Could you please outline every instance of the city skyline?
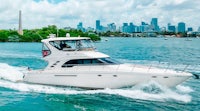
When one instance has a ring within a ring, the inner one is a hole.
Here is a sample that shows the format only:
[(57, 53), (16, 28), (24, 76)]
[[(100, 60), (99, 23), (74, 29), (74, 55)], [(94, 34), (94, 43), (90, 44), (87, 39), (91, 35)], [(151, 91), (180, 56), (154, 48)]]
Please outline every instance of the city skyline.
[(22, 9), (23, 28), (27, 29), (38, 28), (54, 24), (60, 28), (69, 26), (75, 28), (79, 22), (83, 22), (85, 27), (95, 27), (95, 20), (101, 20), (101, 24), (105, 26), (109, 23), (114, 23), (118, 26), (120, 26), (124, 23), (129, 23), (131, 22), (136, 25), (140, 25), (142, 21), (149, 23), (151, 22), (151, 18), (159, 18), (158, 23), (160, 27), (167, 27), (167, 24), (170, 23), (176, 25), (180, 22), (186, 23), (186, 27), (193, 27), (194, 31), (198, 29), (200, 25), (199, 21), (200, 15), (198, 12), (200, 11), (199, 4), (200, 6), (200, 1), (178, 0), (169, 0), (166, 4), (161, 0), (139, 0), (141, 1), (133, 0), (116, 0), (115, 2), (111, 1), (103, 0), (52, 0), (15, 0), (14, 2), (11, 0), (1, 0), (2, 4), (0, 4), (1, 17), (0, 22), (0, 29), (11, 29), (16, 28), (17, 30), (18, 24), (18, 11)]
[[(118, 31), (126, 33), (143, 32), (162, 32), (164, 31), (177, 33), (192, 32), (200, 32), (200, 28), (199, 26), (198, 30), (193, 30), (193, 27), (187, 27), (185, 22), (179, 22), (177, 25), (169, 23), (168, 22), (167, 27), (160, 27), (158, 23), (159, 18), (151, 18), (151, 22), (150, 23), (143, 21), (142, 20), (140, 25), (136, 25), (131, 22), (129, 23), (124, 22), (122, 25), (118, 26), (116, 26), (116, 24), (112, 22), (113, 23), (109, 23), (105, 26), (101, 24), (101, 20), (96, 20), (96, 26), (94, 27), (84, 27), (84, 23), (83, 22), (79, 22), (77, 25), (76, 29), (80, 30), (84, 32), (90, 31), (105, 32), (109, 31), (114, 32)], [(70, 27), (65, 27), (68, 28), (72, 28)]]

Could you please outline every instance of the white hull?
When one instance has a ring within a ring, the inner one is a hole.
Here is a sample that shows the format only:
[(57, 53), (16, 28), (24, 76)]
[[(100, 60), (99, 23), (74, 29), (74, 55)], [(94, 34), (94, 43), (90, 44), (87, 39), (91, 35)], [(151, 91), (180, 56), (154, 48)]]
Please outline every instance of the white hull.
[(32, 71), (27, 74), (24, 79), (25, 82), (41, 84), (53, 85), (64, 86), (69, 86), (85, 88), (99, 89), (100, 88), (118, 88), (132, 86), (149, 82), (150, 81), (154, 81), (158, 83), (167, 87), (173, 87), (181, 83), (193, 75), (189, 74), (191, 73), (180, 73), (173, 71), (167, 71), (163, 69), (157, 69), (157, 68), (148, 70), (150, 69), (143, 67), (141, 67), (132, 69), (131, 67), (128, 68), (132, 70), (123, 69), (128, 67), (126, 66), (128, 65), (122, 65), (120, 69), (115, 70), (117, 66), (101, 67), (94, 67), (82, 68), (85, 69), (92, 69), (90, 70), (86, 70), (78, 69), (75, 67), (70, 69), (64, 70), (54, 70), (36, 71)]

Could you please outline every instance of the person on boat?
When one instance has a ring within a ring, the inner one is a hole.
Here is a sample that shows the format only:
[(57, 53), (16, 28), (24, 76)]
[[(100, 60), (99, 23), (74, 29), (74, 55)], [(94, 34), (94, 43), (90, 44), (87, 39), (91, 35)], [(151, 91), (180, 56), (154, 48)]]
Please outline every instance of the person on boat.
[(63, 41), (61, 41), (60, 44), (61, 51), (63, 48), (71, 48), (71, 46), (70, 46)]
[(81, 49), (82, 45), (81, 41), (76, 41), (76, 45), (77, 49)]

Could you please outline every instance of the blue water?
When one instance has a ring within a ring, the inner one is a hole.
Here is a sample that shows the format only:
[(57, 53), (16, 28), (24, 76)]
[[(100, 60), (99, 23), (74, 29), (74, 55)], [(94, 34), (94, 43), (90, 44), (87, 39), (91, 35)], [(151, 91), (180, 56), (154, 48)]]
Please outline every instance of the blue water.
[[(77, 88), (63, 87), (58, 87), (41, 85), (25, 84), (27, 83), (16, 82), (16, 80), (21, 79), (23, 75), (27, 71), (27, 67), (34, 69), (43, 69), (48, 64), (42, 60), (41, 51), (41, 43), (0, 43), (0, 111), (72, 111), (117, 111), (140, 110), (144, 111), (157, 110), (170, 110), (193, 111), (198, 111), (200, 108), (200, 80), (191, 78), (174, 88), (167, 88), (151, 81), (149, 83), (124, 89), (113, 89), (91, 90), (86, 90)], [(165, 40), (162, 38), (102, 38), (102, 41), (94, 43), (95, 47), (99, 50), (122, 62), (165, 68), (176, 70), (183, 70), (200, 75), (200, 39), (194, 38), (190, 41), (187, 41), (183, 38), (172, 38)]]

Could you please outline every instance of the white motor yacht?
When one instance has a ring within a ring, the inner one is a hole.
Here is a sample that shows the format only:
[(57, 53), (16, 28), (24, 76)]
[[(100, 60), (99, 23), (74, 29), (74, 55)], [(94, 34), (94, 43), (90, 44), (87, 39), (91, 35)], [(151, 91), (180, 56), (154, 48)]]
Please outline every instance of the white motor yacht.
[(149, 82), (150, 81), (154, 81), (158, 83), (167, 87), (173, 87), (183, 82), (192, 76), (192, 74), (187, 72), (177, 71), (167, 69), (163, 69), (138, 65), (130, 64), (123, 64), (111, 59), (108, 55), (102, 53), (97, 51), (91, 44), (92, 43), (90, 39), (86, 37), (55, 37), (51, 36), (47, 39), (42, 39), (43, 47), (42, 52), (44, 59), (48, 62), (48, 66), (44, 69), (38, 70), (31, 70), (26, 74), (24, 76), (24, 81), (29, 83), (44, 84), (48, 85), (65, 86), (85, 88), (93, 89), (106, 88), (117, 88), (128, 87)]

